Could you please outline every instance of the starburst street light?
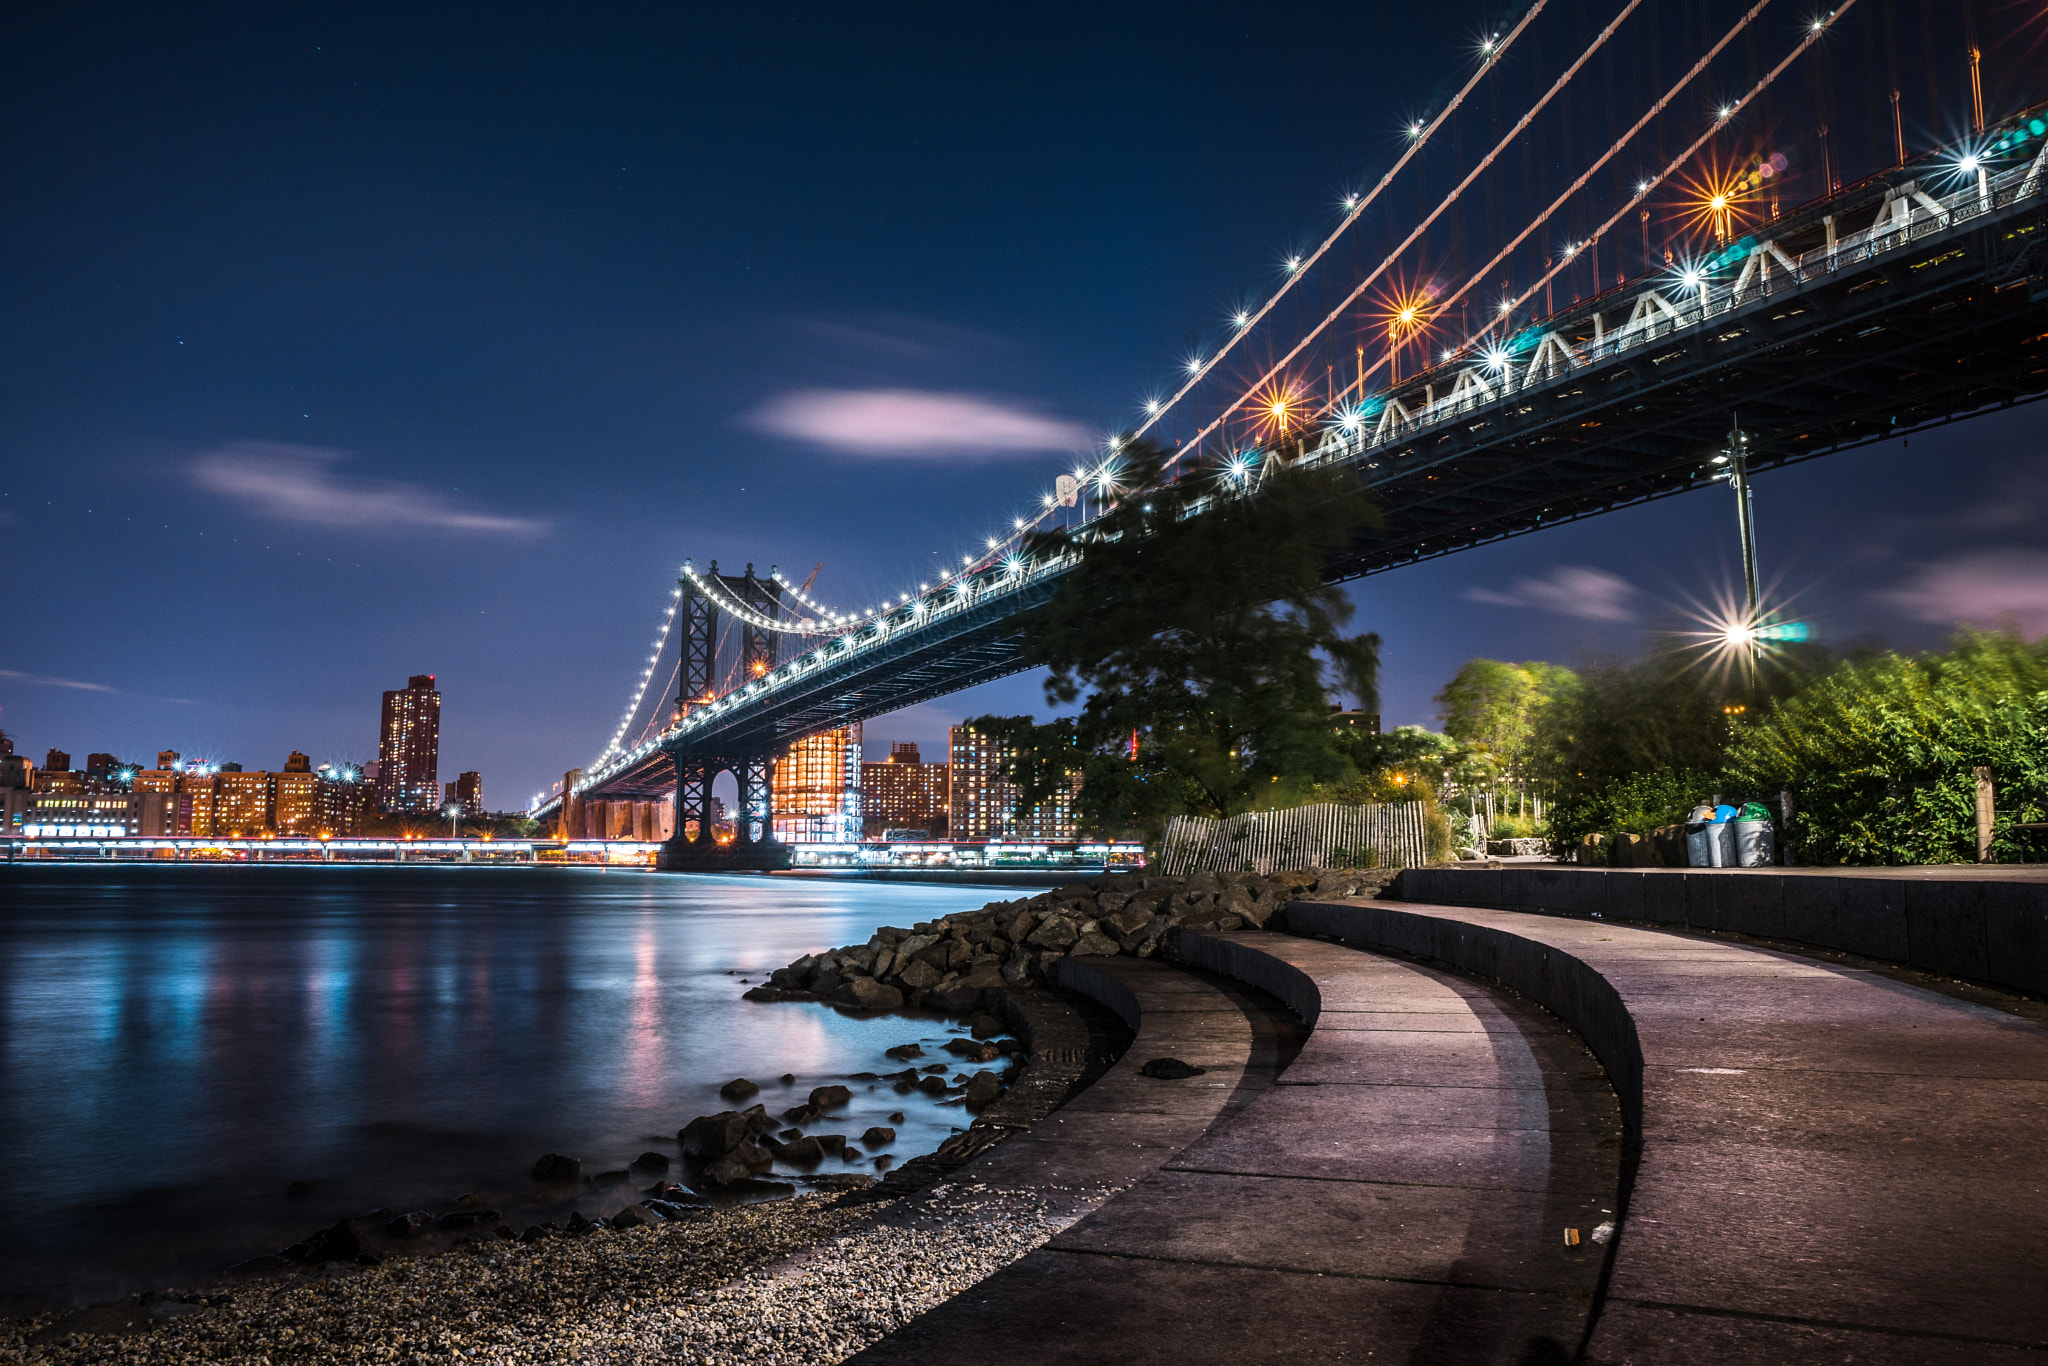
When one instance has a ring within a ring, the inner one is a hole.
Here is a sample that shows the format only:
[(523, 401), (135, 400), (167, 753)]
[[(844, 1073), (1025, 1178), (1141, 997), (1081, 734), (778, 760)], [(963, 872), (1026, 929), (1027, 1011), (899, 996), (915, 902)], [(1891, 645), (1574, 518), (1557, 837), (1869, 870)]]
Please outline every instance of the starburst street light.
[(1302, 264), (1301, 259), (1298, 255), (1287, 257), (1283, 267), (1288, 273), (1292, 273), (1298, 270)]
[(1248, 325), (1250, 318), (1248, 313), (1240, 311), (1233, 315), (1232, 320), (1235, 326), (1241, 329)]
[(1199, 356), (1195, 356), (1186, 361), (1184, 368), (1189, 375), (1198, 375), (1202, 370), (1205, 361)]

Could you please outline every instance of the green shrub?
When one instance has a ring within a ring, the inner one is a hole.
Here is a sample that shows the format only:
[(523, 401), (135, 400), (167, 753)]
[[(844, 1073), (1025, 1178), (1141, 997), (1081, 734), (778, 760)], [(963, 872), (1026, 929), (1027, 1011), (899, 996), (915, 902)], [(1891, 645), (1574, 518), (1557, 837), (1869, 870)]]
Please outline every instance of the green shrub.
[(1783, 836), (1789, 853), (1807, 864), (1907, 864), (1975, 861), (1975, 767), (1989, 767), (1996, 790), (1993, 856), (2011, 862), (2027, 858), (2030, 845), (2010, 830), (2015, 823), (2041, 821), (2048, 806), (2048, 642), (2029, 645), (2008, 634), (1968, 634), (1947, 653), (1908, 657), (1892, 654), (1848, 664), (1773, 705), (1741, 733), (1727, 756), (1731, 779), (1764, 790), (1790, 789), (1796, 812)]
[(1516, 816), (1505, 815), (1495, 818), (1488, 838), (1498, 840), (1533, 838), (1541, 837), (1544, 832), (1544, 825), (1533, 816)]

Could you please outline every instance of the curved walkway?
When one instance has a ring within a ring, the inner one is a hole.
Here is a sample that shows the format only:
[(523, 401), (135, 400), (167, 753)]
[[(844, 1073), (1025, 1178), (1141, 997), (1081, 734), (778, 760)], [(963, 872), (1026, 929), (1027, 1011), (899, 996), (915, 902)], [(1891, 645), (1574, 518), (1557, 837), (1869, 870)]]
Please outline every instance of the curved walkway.
[(1586, 1355), (1591, 1362), (2042, 1362), (2048, 1333), (2048, 1031), (2017, 1017), (1867, 972), (1773, 951), (1660, 931), (1510, 911), (1377, 902), (1295, 904), (1290, 929), (1423, 956), (1508, 984), (1555, 1011), (1586, 1038), (1611, 1075), (1642, 1146), (1605, 1300)]
[[(1106, 1168), (1135, 1181), (1043, 1247), (853, 1359), (864, 1362), (1092, 1362), (1568, 1361), (1583, 1341), (1607, 1249), (1592, 1233), (1615, 1216), (1621, 1151), (1619, 1106), (1588, 1051), (1541, 1011), (1447, 974), (1285, 934), (1184, 935), (1184, 957), (1271, 991), (1316, 1026), (1300, 1054), (1270, 1087), (1248, 1070), (1159, 1083), (1135, 1070), (1162, 1051), (1206, 1067), (1242, 1034), (1206, 995), (1216, 988), (1196, 974), (1125, 960), (1095, 960), (1120, 985), (1144, 987), (1139, 1038), (1114, 1074), (1033, 1131), (960, 1174), (981, 1182)], [(1101, 991), (1079, 976), (1062, 984)], [(1188, 1052), (1160, 1046), (1178, 1036)]]

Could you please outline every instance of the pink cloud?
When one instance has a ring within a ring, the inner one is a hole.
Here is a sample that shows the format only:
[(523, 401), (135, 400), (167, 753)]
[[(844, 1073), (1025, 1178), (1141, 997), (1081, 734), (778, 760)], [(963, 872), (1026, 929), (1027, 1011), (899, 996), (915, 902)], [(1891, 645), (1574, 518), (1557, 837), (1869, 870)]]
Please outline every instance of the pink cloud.
[(1967, 553), (1921, 567), (1901, 585), (1876, 596), (1919, 620), (1948, 624), (1966, 624), (1994, 628), (2015, 625), (2030, 638), (2048, 634), (2048, 551), (2020, 548), (2000, 548)]
[(843, 452), (874, 456), (924, 457), (965, 453), (997, 454), (1071, 450), (1094, 444), (1090, 432), (1078, 424), (975, 395), (898, 389), (862, 390), (809, 389), (778, 395), (744, 420), (755, 429)]
[(1636, 589), (1618, 575), (1590, 567), (1560, 566), (1541, 578), (1520, 578), (1506, 592), (1480, 587), (1469, 588), (1464, 595), (1468, 600), (1495, 605), (1532, 608), (1577, 618), (1615, 622), (1631, 620), (1635, 614), (1628, 604)]
[(427, 527), (459, 532), (531, 535), (546, 531), (548, 522), (505, 516), (467, 508), (437, 492), (404, 482), (357, 479), (334, 474), (330, 467), (347, 458), (345, 451), (272, 442), (235, 442), (198, 457), (190, 466), (195, 481), (203, 488), (241, 500), (258, 514), (294, 521), (373, 530)]

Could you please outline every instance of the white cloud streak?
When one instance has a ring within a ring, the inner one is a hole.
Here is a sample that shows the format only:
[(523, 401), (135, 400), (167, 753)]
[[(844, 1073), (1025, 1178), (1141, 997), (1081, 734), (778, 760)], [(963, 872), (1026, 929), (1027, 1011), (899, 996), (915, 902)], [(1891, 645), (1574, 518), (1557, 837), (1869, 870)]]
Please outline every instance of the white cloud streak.
[(12, 670), (0, 669), (0, 678), (16, 679), (31, 684), (100, 693), (115, 694), (123, 691), (109, 685), (38, 675)]
[(292, 521), (365, 530), (403, 530), (422, 527), (454, 532), (507, 535), (538, 535), (550, 528), (547, 521), (506, 516), (469, 508), (433, 490), (402, 482), (367, 480), (338, 475), (331, 468), (348, 457), (343, 451), (275, 442), (235, 442), (198, 457), (191, 464), (192, 477), (204, 489), (242, 501), (256, 514)]
[(1543, 577), (1518, 579), (1506, 592), (1475, 586), (1462, 595), (1469, 600), (1492, 605), (1537, 609), (1569, 617), (1614, 622), (1633, 620), (1635, 613), (1629, 604), (1635, 593), (1634, 587), (1618, 575), (1594, 568), (1579, 566), (1559, 566)]
[(1023, 407), (972, 394), (896, 389), (849, 390), (809, 389), (780, 394), (743, 419), (753, 429), (845, 453), (875, 457), (924, 458), (962, 454), (992, 456), (1081, 449), (1095, 444), (1087, 427)]
[(1874, 596), (1918, 620), (1951, 625), (1966, 624), (1990, 628), (2016, 626), (2030, 638), (2048, 635), (2048, 551), (2028, 548), (1995, 548), (1956, 555), (1946, 560), (1922, 566), (1902, 584)]

